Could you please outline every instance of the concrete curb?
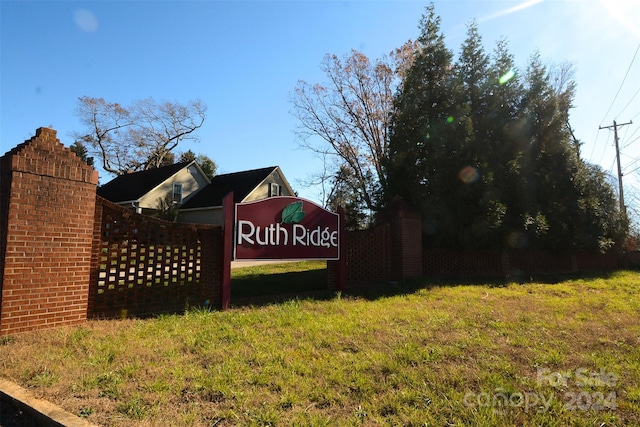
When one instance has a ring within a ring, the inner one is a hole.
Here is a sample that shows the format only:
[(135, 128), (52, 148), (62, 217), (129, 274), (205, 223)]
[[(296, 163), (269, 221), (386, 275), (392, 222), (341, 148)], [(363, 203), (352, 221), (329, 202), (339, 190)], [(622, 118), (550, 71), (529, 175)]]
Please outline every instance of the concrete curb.
[(76, 416), (49, 402), (34, 398), (28, 391), (14, 383), (0, 378), (0, 398), (11, 400), (14, 405), (27, 414), (40, 426), (47, 427), (99, 427), (81, 418)]

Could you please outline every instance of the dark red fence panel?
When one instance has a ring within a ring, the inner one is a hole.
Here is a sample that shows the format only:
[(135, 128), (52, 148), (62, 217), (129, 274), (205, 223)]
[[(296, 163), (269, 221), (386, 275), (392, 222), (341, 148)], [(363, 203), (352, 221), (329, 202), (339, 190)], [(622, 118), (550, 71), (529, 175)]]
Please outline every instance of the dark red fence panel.
[(427, 276), (434, 276), (439, 277), (446, 276), (467, 277), (481, 277), (501, 275), (503, 270), (503, 258), (502, 253), (498, 252), (482, 251), (460, 251), (444, 249), (423, 249), (423, 274)]
[(364, 231), (356, 231), (348, 232), (346, 238), (346, 281), (351, 284), (363, 282), (386, 280), (391, 279), (391, 254), (390, 231), (389, 224), (385, 223), (373, 229)]
[(219, 308), (222, 270), (222, 243), (221, 226), (171, 223), (135, 213), (98, 197), (94, 233), (88, 318), (142, 316), (163, 313), (179, 312), (190, 306), (207, 306)]
[[(599, 254), (579, 253), (575, 255), (577, 271), (610, 271), (626, 267), (625, 266), (625, 260), (626, 256), (621, 256), (617, 254)], [(633, 265), (628, 265), (629, 267), (633, 267)]]
[(542, 274), (540, 273), (553, 274), (570, 273), (575, 271), (572, 261), (572, 255), (569, 253), (557, 253), (548, 251), (534, 250), (524, 250), (520, 251), (512, 251), (508, 252), (508, 264), (510, 272), (522, 272), (528, 274)]

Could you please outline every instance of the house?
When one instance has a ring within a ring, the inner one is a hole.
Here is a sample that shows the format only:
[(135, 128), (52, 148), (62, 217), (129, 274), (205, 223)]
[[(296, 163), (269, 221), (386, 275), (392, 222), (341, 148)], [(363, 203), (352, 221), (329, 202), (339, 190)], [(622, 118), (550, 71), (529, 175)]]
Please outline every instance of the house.
[(98, 195), (127, 208), (135, 209), (139, 213), (151, 213), (158, 208), (159, 200), (169, 196), (178, 206), (178, 222), (189, 223), (222, 224), (222, 199), (230, 192), (234, 192), (234, 202), (238, 203), (258, 200), (273, 196), (295, 196), (294, 192), (278, 166), (218, 175), (209, 180), (196, 161), (179, 163), (159, 168), (122, 175), (98, 188)]
[(170, 195), (172, 201), (180, 206), (208, 185), (210, 181), (196, 161), (178, 163), (167, 166), (118, 176), (111, 181), (97, 188), (98, 195), (108, 200), (125, 207), (135, 209), (139, 213), (150, 213), (157, 209), (160, 200)]
[(183, 204), (180, 208), (177, 222), (195, 223), (222, 224), (222, 199), (231, 191), (234, 195), (234, 203), (239, 203), (253, 201), (275, 196), (295, 196), (295, 194), (278, 165), (269, 167), (215, 176), (208, 185)]

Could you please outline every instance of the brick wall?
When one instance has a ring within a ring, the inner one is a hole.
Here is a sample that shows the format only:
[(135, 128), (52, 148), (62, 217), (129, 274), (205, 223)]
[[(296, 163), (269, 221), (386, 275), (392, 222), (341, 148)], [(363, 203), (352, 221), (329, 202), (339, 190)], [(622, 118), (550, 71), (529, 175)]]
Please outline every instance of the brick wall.
[[(345, 245), (346, 281), (347, 286), (359, 286), (384, 281), (401, 280), (422, 275), (421, 221), (419, 214), (409, 207), (402, 199), (397, 198), (392, 201), (388, 207), (377, 215), (375, 226), (367, 230), (347, 232), (344, 238)], [(329, 289), (335, 288), (337, 261), (331, 261), (327, 263)]]
[(637, 267), (629, 264), (628, 261), (630, 254), (626, 253), (621, 255), (614, 253), (602, 254), (582, 253), (578, 253), (573, 256), (574, 260), (575, 270), (584, 272), (595, 271), (612, 271), (617, 269), (626, 268)]
[(95, 220), (93, 232), (93, 247), (88, 314), (89, 318), (111, 318), (179, 312), (190, 306), (221, 308), (220, 294), (222, 271), (222, 230), (220, 226), (173, 223), (137, 214), (97, 196)]
[[(53, 129), (39, 128), (34, 137), (0, 157), (0, 335), (48, 327), (77, 324), (91, 318), (139, 316), (182, 311), (189, 306), (222, 307), (223, 234), (220, 226), (169, 223), (138, 214), (96, 196), (97, 173), (61, 144)], [(346, 282), (349, 286), (420, 276), (512, 276), (516, 274), (558, 273), (597, 270), (612, 270), (623, 266), (618, 255), (563, 254), (529, 251), (492, 252), (470, 252), (421, 249), (421, 217), (398, 198), (377, 217), (377, 226), (369, 230), (347, 233), (345, 237)], [(329, 289), (335, 286), (336, 262), (328, 262)]]
[(452, 274), (458, 277), (484, 277), (489, 276), (502, 275), (504, 261), (502, 252), (496, 251), (462, 251), (447, 249), (425, 249), (423, 252), (423, 274), (428, 276), (437, 277), (450, 277)]
[(350, 284), (357, 284), (363, 282), (386, 280), (392, 279), (390, 223), (384, 223), (370, 230), (348, 232), (346, 238), (346, 281)]
[(490, 251), (476, 250), (462, 251), (446, 249), (424, 249), (423, 254), (423, 275), (431, 277), (456, 278), (465, 277), (483, 277), (506, 278), (512, 280), (528, 280), (534, 275), (561, 274), (600, 271), (610, 271), (624, 267), (624, 257), (618, 254), (560, 253), (538, 250), (522, 250)]
[(62, 145), (56, 137), (56, 131), (45, 128), (38, 128), (35, 136), (4, 155), (0, 160), (0, 254), (3, 260), (0, 278), (0, 334), (9, 334), (44, 327), (74, 324), (85, 321), (87, 312), (87, 296), (89, 284), (91, 249), (95, 206), (95, 193), (98, 180), (97, 172)]
[[(383, 281), (398, 280), (421, 276), (443, 278), (470, 278), (483, 277), (506, 278), (513, 280), (528, 280), (532, 275), (573, 273), (595, 271), (611, 271), (625, 266), (625, 259), (617, 254), (560, 253), (532, 250), (511, 250), (503, 251), (434, 249), (422, 248), (421, 216), (401, 199), (395, 198), (386, 209), (378, 214), (376, 220), (377, 225), (369, 230), (347, 232), (345, 237), (346, 255), (346, 276), (347, 286), (365, 285)], [(329, 289), (335, 289), (336, 262), (330, 261), (328, 265), (328, 275)], [(640, 254), (626, 259), (626, 265), (640, 265)]]
[(219, 309), (222, 272), (222, 232), (219, 226), (172, 223), (137, 214), (96, 196), (98, 173), (60, 143), (53, 129), (39, 128), (34, 137), (0, 157), (0, 335), (10, 334), (42, 328), (82, 323), (87, 319), (147, 315), (181, 311), (190, 306), (210, 306)]
[[(348, 231), (344, 237), (346, 264), (346, 286), (357, 286), (392, 279), (391, 252), (390, 224), (386, 222), (368, 230), (354, 231)], [(337, 265), (339, 261), (327, 261), (327, 277), (329, 289), (335, 289), (337, 280)]]
[(400, 280), (411, 277), (417, 277), (422, 275), (422, 223), (420, 214), (409, 206), (402, 198), (395, 197), (386, 209), (378, 214), (378, 221), (383, 219), (389, 222), (391, 229), (391, 251), (392, 273), (393, 279)]

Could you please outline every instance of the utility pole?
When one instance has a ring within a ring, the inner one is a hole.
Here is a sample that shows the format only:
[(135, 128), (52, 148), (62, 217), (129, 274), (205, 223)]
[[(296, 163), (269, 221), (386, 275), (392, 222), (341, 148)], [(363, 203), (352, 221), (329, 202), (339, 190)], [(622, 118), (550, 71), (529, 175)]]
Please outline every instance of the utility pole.
[(622, 178), (623, 175), (621, 169), (620, 158), (619, 143), (617, 129), (623, 126), (632, 124), (631, 119), (629, 122), (621, 124), (617, 124), (614, 119), (613, 125), (609, 126), (599, 126), (599, 129), (609, 129), (613, 128), (614, 132), (614, 139), (616, 151), (617, 168), (618, 172), (619, 194), (620, 211), (626, 219), (626, 207), (624, 202), (624, 198)]

